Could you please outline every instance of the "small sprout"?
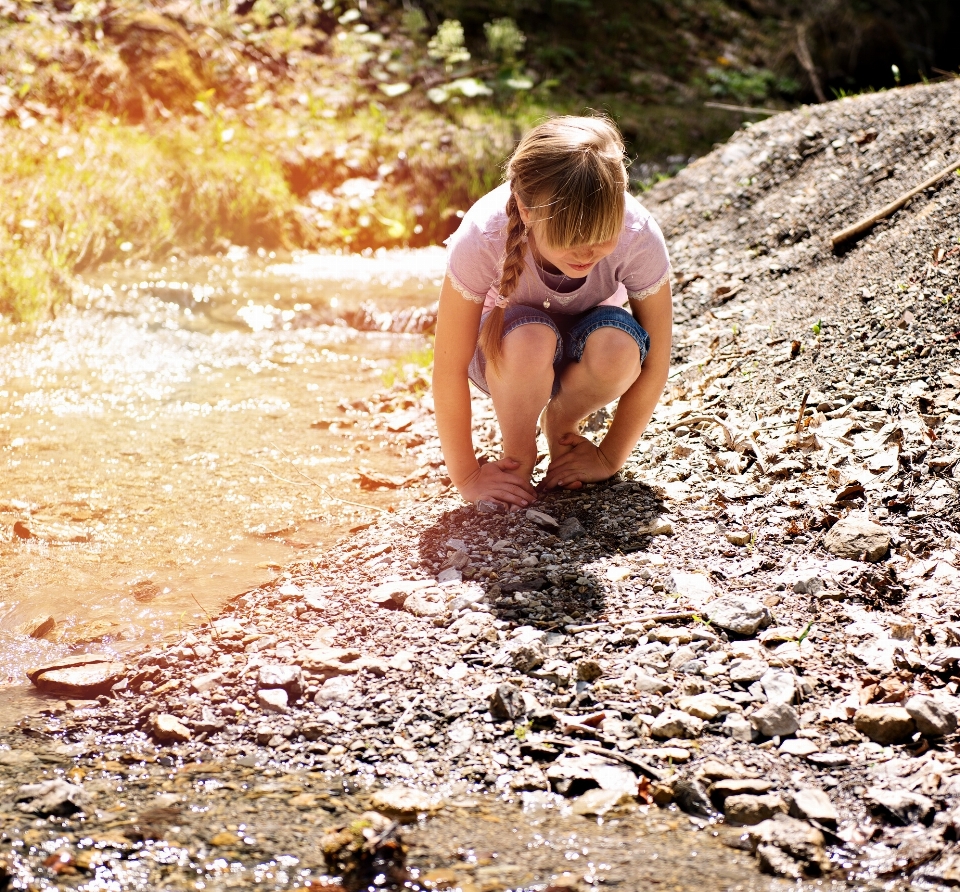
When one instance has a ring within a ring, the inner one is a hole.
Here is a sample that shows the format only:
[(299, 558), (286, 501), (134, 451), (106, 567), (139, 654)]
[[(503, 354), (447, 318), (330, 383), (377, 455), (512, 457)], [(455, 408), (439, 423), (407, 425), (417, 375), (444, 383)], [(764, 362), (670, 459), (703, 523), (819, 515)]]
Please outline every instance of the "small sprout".
[(822, 320), (818, 320), (817, 322), (813, 324), (812, 329), (814, 335), (819, 337), (822, 331)]

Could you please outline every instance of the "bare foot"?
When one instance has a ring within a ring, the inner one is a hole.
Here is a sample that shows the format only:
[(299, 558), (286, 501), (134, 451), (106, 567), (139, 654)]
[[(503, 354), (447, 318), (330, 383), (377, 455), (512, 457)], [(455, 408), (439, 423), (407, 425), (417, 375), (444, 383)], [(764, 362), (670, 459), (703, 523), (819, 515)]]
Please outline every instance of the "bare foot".
[(557, 419), (557, 402), (554, 398), (545, 407), (540, 417), (540, 426), (547, 440), (551, 461), (572, 450), (575, 444), (561, 444), (560, 439), (567, 433), (579, 434), (578, 424), (570, 424)]

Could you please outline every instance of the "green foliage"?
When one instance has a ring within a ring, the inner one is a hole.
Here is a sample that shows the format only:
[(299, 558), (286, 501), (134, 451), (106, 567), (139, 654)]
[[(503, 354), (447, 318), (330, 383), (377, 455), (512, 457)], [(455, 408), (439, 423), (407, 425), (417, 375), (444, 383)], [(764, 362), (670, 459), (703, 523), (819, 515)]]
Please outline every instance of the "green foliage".
[(419, 7), (410, 7), (403, 10), (401, 17), (401, 27), (404, 33), (418, 43), (422, 40), (423, 36), (429, 28), (429, 22), (426, 16)]
[(526, 37), (512, 18), (500, 18), (484, 24), (484, 30), (488, 49), (492, 57), (503, 65), (511, 68), (515, 66), (526, 42)]
[(448, 19), (441, 23), (435, 35), (430, 40), (428, 44), (428, 54), (430, 58), (440, 60), (448, 71), (452, 71), (455, 66), (470, 59), (470, 52), (465, 48), (463, 27), (458, 20)]

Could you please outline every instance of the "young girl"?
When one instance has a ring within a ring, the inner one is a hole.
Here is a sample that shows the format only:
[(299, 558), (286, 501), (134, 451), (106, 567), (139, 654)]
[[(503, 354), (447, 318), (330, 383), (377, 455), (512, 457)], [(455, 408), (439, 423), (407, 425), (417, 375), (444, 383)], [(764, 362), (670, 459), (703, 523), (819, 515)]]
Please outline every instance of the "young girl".
[[(506, 182), (474, 204), (449, 242), (448, 265), (440, 297), (433, 380), (437, 424), (449, 476), (466, 501), (491, 501), (515, 511), (537, 498), (531, 479), (537, 456), (536, 435), (539, 420), (549, 445), (550, 462), (542, 485), (572, 489), (611, 477), (624, 465), (650, 419), (667, 379), (671, 348), (672, 316), (668, 255), (661, 231), (648, 212), (628, 193), (622, 137), (608, 119), (563, 116), (546, 121), (526, 134), (506, 165)], [(469, 380), (492, 398), (502, 435), (502, 458), (480, 465), (472, 439)], [(608, 432), (598, 445), (578, 434), (580, 420), (619, 397), (618, 407)]]

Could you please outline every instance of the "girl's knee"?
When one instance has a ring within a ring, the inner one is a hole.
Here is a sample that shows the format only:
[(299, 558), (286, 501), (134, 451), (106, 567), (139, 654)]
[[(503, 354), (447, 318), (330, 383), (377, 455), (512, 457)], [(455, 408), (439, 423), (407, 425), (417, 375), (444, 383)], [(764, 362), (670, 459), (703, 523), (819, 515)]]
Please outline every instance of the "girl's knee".
[(552, 366), (556, 355), (558, 341), (554, 329), (546, 324), (531, 323), (516, 327), (503, 338), (503, 358), (510, 365), (518, 364), (525, 367)]
[(587, 338), (582, 357), (581, 362), (594, 377), (612, 380), (634, 379), (639, 375), (641, 367), (641, 355), (639, 346), (636, 341), (630, 334), (615, 327), (605, 326), (591, 333)]

